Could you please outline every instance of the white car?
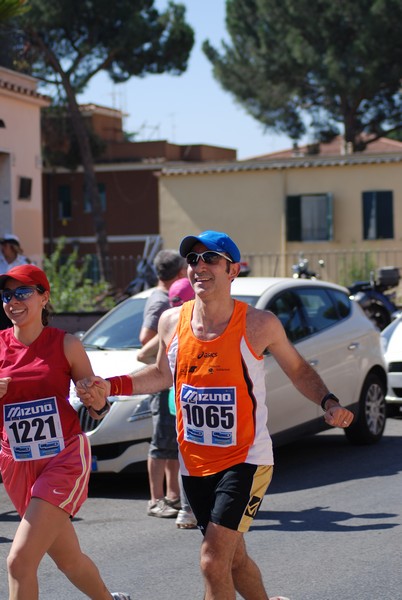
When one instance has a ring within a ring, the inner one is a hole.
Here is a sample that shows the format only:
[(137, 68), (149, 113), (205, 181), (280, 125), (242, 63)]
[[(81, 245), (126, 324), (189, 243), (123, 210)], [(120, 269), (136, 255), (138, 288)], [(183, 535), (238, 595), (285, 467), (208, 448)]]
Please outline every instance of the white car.
[[(254, 306), (274, 312), (282, 322), (289, 338), (309, 363), (318, 371), (330, 390), (339, 397), (343, 405), (352, 409), (356, 415), (353, 425), (344, 431), (351, 443), (375, 443), (382, 437), (386, 420), (385, 394), (387, 387), (386, 368), (381, 348), (379, 332), (364, 314), (359, 305), (349, 298), (347, 289), (328, 282), (288, 278), (263, 278), (245, 277), (236, 279), (232, 285), (232, 295)], [(92, 420), (73, 393), (71, 401), (79, 412), (82, 425), (90, 438), (93, 455), (93, 470), (101, 472), (118, 472), (143, 468), (152, 431), (148, 395), (111, 397), (112, 408), (102, 421)], [(95, 373), (103, 377), (128, 373), (145, 367), (135, 359), (140, 345), (138, 337), (141, 325), (145, 301), (153, 290), (146, 290), (120, 303), (95, 324), (82, 338)], [(268, 422), (275, 446), (307, 434), (315, 433), (327, 429), (321, 408), (303, 397), (295, 388), (268, 352), (265, 358), (267, 388)]]
[(387, 326), (381, 333), (381, 339), (388, 372), (388, 387), (386, 399), (389, 416), (395, 416), (402, 415), (402, 313), (399, 313), (398, 317)]

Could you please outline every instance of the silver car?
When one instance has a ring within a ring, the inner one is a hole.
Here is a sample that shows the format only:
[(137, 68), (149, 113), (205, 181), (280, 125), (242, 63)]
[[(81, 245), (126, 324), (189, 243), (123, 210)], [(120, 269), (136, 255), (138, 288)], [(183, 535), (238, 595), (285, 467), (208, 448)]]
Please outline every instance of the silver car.
[(381, 339), (388, 371), (388, 388), (386, 398), (388, 413), (389, 416), (398, 416), (402, 415), (402, 311), (393, 322), (391, 322), (381, 333)]
[[(232, 285), (232, 296), (259, 308), (273, 311), (281, 321), (289, 338), (299, 351), (321, 376), (330, 390), (339, 397), (343, 405), (354, 411), (356, 419), (344, 433), (351, 443), (369, 444), (381, 440), (386, 421), (386, 405), (387, 373), (380, 342), (380, 334), (364, 314), (359, 305), (349, 298), (347, 289), (328, 282), (287, 278), (262, 278), (247, 277), (236, 279)], [(143, 468), (152, 431), (148, 395), (111, 397), (112, 408), (102, 421), (93, 421), (72, 392), (71, 402), (79, 412), (81, 422), (90, 439), (93, 453), (93, 470), (101, 472), (118, 472)], [(136, 358), (140, 344), (138, 337), (141, 326), (145, 301), (153, 290), (147, 290), (128, 299), (114, 308), (95, 324), (82, 339), (95, 373), (105, 377), (131, 372), (145, 367)], [(268, 424), (275, 445), (286, 443), (303, 435), (316, 433), (327, 428), (321, 408), (302, 397), (267, 351), (265, 358), (267, 388)]]

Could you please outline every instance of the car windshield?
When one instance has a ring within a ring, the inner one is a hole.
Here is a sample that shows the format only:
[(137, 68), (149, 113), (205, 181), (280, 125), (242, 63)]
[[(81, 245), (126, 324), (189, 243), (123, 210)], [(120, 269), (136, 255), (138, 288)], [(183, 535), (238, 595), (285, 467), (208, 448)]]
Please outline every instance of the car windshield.
[(101, 320), (92, 327), (83, 337), (82, 342), (87, 349), (93, 348), (102, 349), (111, 349), (140, 348), (141, 344), (139, 340), (139, 335), (143, 319), (143, 314), (146, 298), (129, 298), (116, 307)]
[[(116, 307), (103, 318), (99, 321), (83, 336), (81, 341), (87, 349), (96, 349), (103, 350), (110, 349), (141, 348), (141, 344), (139, 340), (139, 335), (143, 319), (143, 314), (146, 298), (130, 298)], [(234, 297), (253, 306), (257, 303), (258, 296), (246, 295), (234, 295)]]
[(248, 295), (232, 294), (232, 297), (236, 299), (246, 303), (252, 306), (255, 306), (259, 298), (258, 296)]

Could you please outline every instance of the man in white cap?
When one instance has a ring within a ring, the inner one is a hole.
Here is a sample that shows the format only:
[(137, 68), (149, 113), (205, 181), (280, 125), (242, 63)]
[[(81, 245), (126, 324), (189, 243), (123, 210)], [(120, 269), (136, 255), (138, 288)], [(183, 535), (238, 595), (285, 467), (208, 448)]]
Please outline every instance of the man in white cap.
[(0, 256), (0, 274), (7, 272), (10, 269), (17, 266), (31, 262), (23, 255), (23, 251), (21, 247), (19, 238), (13, 234), (5, 234), (0, 240), (1, 251)]

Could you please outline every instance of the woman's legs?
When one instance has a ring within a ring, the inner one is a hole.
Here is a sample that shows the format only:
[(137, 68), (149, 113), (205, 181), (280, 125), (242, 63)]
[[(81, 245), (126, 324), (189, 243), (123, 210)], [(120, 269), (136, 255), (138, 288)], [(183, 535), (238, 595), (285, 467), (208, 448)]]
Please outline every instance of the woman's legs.
[(76, 587), (90, 598), (94, 600), (110, 600), (111, 596), (104, 583), (96, 566), (90, 558), (82, 552), (75, 530), (69, 519), (65, 524), (57, 538), (48, 551), (49, 556), (53, 559), (57, 566)]
[(104, 585), (94, 564), (82, 553), (72, 524), (67, 513), (61, 509), (39, 498), (33, 498), (30, 502), (26, 512), (17, 530), (7, 561), (9, 585), (9, 600), (38, 600), (39, 596), (37, 570), (44, 555), (47, 551), (58, 566), (77, 587), (94, 600), (110, 600), (111, 596)]

